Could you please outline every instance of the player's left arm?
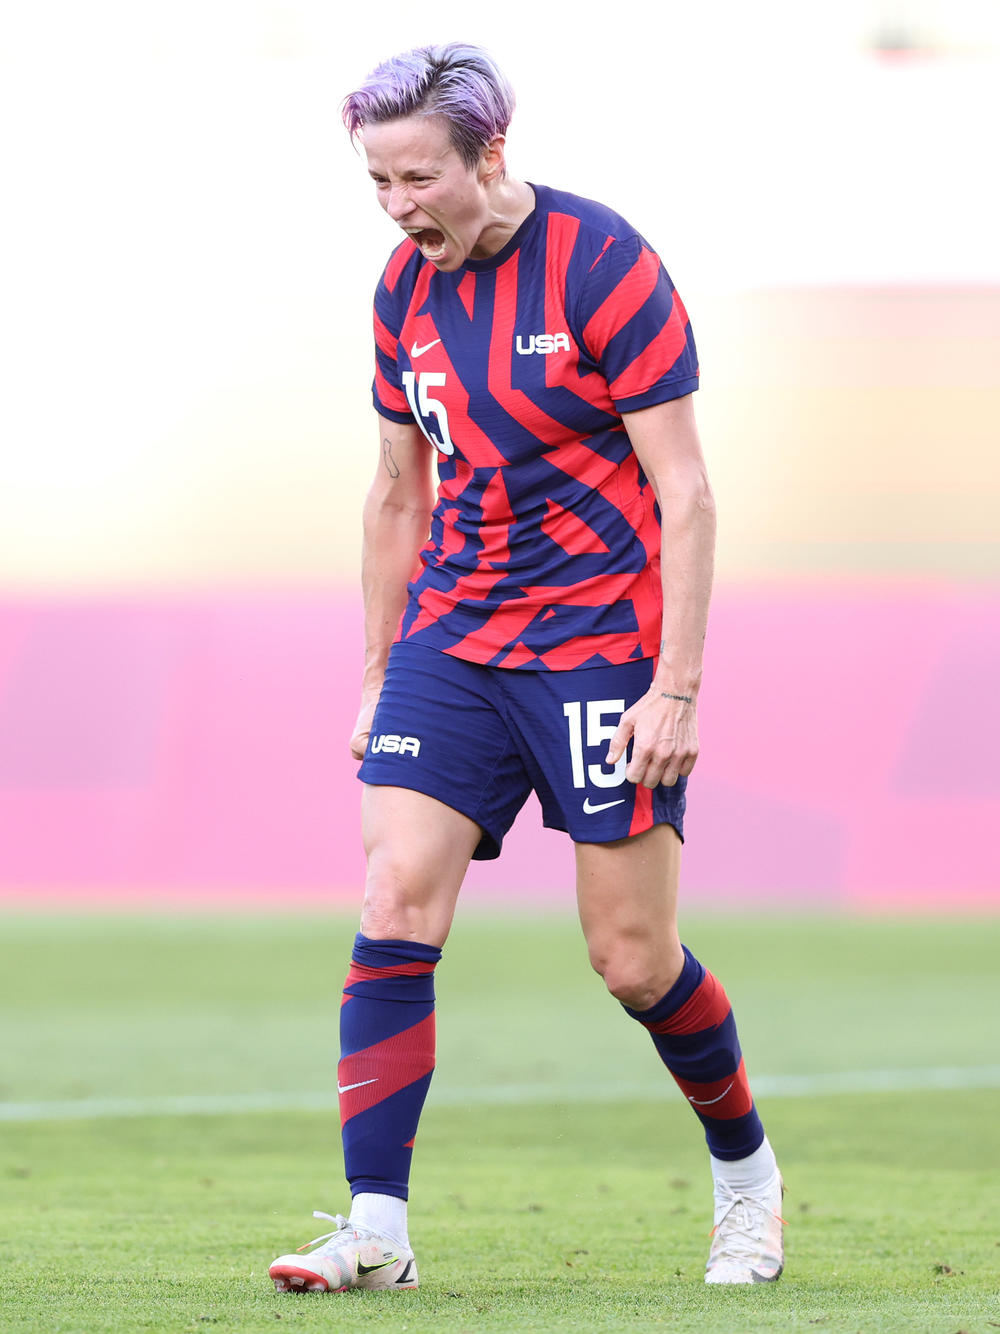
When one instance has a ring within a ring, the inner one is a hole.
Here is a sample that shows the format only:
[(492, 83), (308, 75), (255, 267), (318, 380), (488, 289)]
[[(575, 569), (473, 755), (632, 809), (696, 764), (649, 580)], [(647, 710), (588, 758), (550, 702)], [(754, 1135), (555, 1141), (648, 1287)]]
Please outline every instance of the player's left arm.
[(702, 658), (714, 569), (715, 507), (695, 420), (692, 394), (623, 415), (626, 431), (659, 505), (662, 525), (661, 558), (663, 609), (660, 652), (652, 684), (646, 695), (624, 713), (609, 747), (608, 763), (615, 763), (632, 739), (633, 751), (625, 777), (652, 789), (661, 782), (673, 786), (679, 776), (691, 773), (698, 755), (697, 700), (702, 674)]

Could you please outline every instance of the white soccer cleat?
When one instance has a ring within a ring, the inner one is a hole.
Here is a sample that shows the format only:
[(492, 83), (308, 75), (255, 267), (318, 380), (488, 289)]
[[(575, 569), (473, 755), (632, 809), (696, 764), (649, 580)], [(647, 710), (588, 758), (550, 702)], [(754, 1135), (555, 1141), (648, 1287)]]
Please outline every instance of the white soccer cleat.
[[(367, 1229), (353, 1227), (343, 1216), (314, 1211), (314, 1217), (328, 1219), (336, 1224), (335, 1230), (306, 1244), (296, 1253), (279, 1257), (270, 1265), (269, 1273), (278, 1291), (295, 1291), (342, 1292), (352, 1288), (391, 1290), (415, 1289), (418, 1285), (417, 1270), (412, 1252), (394, 1242)], [(302, 1254), (310, 1246), (316, 1246), (315, 1250)]]
[(745, 1192), (732, 1190), (722, 1179), (715, 1183), (715, 1217), (705, 1282), (711, 1284), (749, 1284), (775, 1281), (780, 1277), (783, 1267), (783, 1220), (779, 1214), (784, 1187), (780, 1174), (776, 1171), (764, 1190), (752, 1196)]

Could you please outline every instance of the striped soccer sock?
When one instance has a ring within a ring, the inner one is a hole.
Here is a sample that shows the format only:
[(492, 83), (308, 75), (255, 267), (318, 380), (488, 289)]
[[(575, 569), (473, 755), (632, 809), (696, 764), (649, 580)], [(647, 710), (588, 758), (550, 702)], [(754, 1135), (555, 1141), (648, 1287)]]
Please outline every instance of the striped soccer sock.
[(745, 1158), (762, 1146), (765, 1134), (751, 1095), (731, 1006), (720, 982), (684, 947), (685, 962), (679, 978), (658, 1003), (644, 1012), (623, 1008), (649, 1031), (659, 1055), (704, 1126), (708, 1147), (714, 1158), (731, 1161)]
[(394, 940), (371, 940), (359, 933), (356, 938), (341, 1007), (341, 1058), (337, 1072), (346, 1173), (353, 1195), (366, 1192), (406, 1199), (414, 1138), (435, 1062), (435, 1033), (433, 969), (441, 956), (441, 949), (420, 943)]

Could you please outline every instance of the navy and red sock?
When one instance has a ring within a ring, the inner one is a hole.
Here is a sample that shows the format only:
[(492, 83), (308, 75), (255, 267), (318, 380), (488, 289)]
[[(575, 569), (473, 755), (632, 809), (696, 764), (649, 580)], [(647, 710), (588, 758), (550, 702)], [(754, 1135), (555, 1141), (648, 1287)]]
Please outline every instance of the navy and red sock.
[(341, 1058), (337, 1071), (346, 1172), (353, 1194), (374, 1193), (406, 1200), (413, 1145), (421, 1112), (435, 1064), (434, 969), (442, 954), (438, 947), (407, 941), (370, 939), (359, 933), (356, 937), (341, 1007)]
[(649, 1031), (659, 1055), (704, 1126), (708, 1147), (714, 1158), (731, 1161), (746, 1158), (762, 1146), (765, 1134), (751, 1095), (731, 1006), (720, 982), (684, 947), (685, 960), (682, 972), (665, 996), (649, 1010), (637, 1011), (625, 1006), (626, 1011)]

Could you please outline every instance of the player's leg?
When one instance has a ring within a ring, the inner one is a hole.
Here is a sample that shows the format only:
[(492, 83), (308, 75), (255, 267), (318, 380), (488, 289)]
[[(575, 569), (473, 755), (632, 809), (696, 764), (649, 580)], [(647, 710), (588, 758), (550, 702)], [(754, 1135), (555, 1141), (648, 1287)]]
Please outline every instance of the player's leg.
[[(633, 1017), (648, 1028), (659, 1053), (704, 1124), (716, 1184), (716, 1232), (707, 1278), (713, 1282), (749, 1282), (776, 1276), (780, 1265), (780, 1182), (749, 1091), (731, 1011), (723, 988), (678, 941), (676, 912), (686, 781), (650, 790), (625, 781), (626, 757), (611, 767), (605, 761), (607, 743), (624, 711), (647, 691), (655, 663), (647, 660), (562, 672), (506, 673), (507, 677), (524, 677), (508, 687), (508, 700), (526, 764), (541, 801), (546, 825), (567, 830), (576, 844), (580, 913), (594, 965)], [(742, 1236), (749, 1231), (763, 1234), (747, 1264)], [(746, 1201), (765, 1200), (761, 1209)]]
[(662, 822), (635, 836), (610, 843), (576, 843), (579, 912), (592, 964), (630, 1015), (648, 1029), (658, 1053), (702, 1123), (709, 1147), (715, 1194), (715, 1230), (705, 1279), (713, 1283), (750, 1283), (777, 1279), (783, 1262), (780, 1209), (782, 1186), (774, 1156), (753, 1102), (731, 1007), (720, 982), (679, 942), (676, 916), (681, 841), (672, 825)]
[(361, 917), (361, 932), (369, 938), (419, 942), (441, 949), (449, 933), (461, 884), (482, 836), (482, 828), (464, 813), (423, 792), (407, 788), (366, 784), (362, 792), (361, 815), (362, 837), (366, 858), (366, 878)]
[(387, 786), (365, 786), (362, 802), (362, 826), (368, 864), (361, 928), (355, 939), (340, 1011), (341, 1052), (338, 1079), (345, 1168), (353, 1199), (349, 1218), (334, 1217), (335, 1226), (308, 1255), (285, 1255), (274, 1261), (269, 1270), (278, 1290), (342, 1291), (354, 1287), (400, 1289), (417, 1287), (417, 1270), (408, 1235), (407, 1204), (410, 1166), (417, 1127), (435, 1063), (434, 971), (449, 930), (462, 880), (482, 832), (469, 817), (420, 792)]
[(362, 830), (367, 862), (364, 906), (341, 1005), (341, 1057), (338, 1073), (345, 1166), (352, 1193), (352, 1213), (307, 1256), (283, 1256), (270, 1267), (277, 1286), (337, 1290), (347, 1287), (416, 1287), (416, 1270), (407, 1230), (408, 1178), (415, 1134), (434, 1065), (434, 971), (449, 930), (461, 884), (471, 856), (497, 856), (503, 836), (530, 788), (481, 669), (429, 650), (397, 645), (393, 650), (363, 767)]
[(602, 976), (610, 992), (623, 1004), (639, 1011), (649, 1008), (668, 992), (682, 972), (685, 959), (677, 928), (677, 902), (681, 844), (675, 829), (670, 824), (659, 824), (636, 836), (603, 843), (575, 842), (578, 908), (592, 966)]
[(365, 786), (362, 802), (362, 827), (368, 867), (360, 931), (356, 937), (340, 1013), (341, 1052), (338, 1075), (345, 1168), (352, 1195), (351, 1221), (408, 1243), (406, 1205), (413, 1144), (435, 1062), (435, 1017), (434, 972), (451, 925), (459, 890), (483, 831), (472, 819), (423, 793), (392, 786)]

